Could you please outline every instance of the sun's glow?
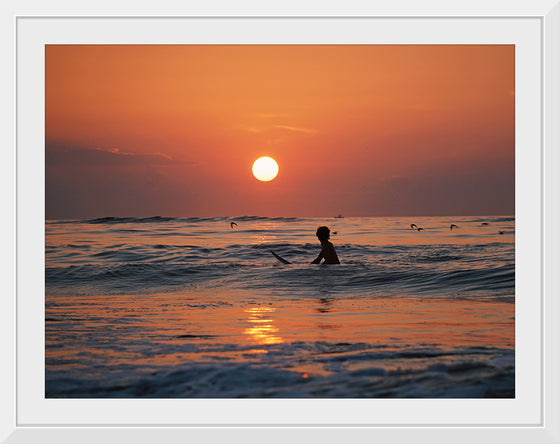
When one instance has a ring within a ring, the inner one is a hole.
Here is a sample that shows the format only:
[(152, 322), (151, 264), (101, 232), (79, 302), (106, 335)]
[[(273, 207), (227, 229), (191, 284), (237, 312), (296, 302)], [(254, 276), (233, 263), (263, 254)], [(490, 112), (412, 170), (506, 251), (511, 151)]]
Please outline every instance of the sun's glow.
[(258, 180), (263, 181), (269, 181), (273, 179), (277, 176), (279, 169), (278, 165), (276, 161), (270, 157), (265, 156), (258, 159), (253, 163), (252, 170), (253, 174)]

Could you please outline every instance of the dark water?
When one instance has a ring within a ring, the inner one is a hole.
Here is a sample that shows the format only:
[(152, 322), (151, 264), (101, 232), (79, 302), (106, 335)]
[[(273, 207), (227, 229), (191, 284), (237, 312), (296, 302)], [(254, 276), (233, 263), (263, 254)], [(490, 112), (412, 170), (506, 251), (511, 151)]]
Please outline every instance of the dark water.
[[(513, 217), (354, 218), (328, 219), (248, 217), (228, 218), (103, 218), (81, 221), (47, 221), (46, 228), (46, 396), (53, 397), (514, 397), (515, 222)], [(329, 225), (341, 265), (309, 265), (321, 249), (314, 234), (318, 225)], [(282, 266), (269, 252), (274, 250), (294, 264)], [(410, 228), (412, 223), (424, 228), (421, 232)]]

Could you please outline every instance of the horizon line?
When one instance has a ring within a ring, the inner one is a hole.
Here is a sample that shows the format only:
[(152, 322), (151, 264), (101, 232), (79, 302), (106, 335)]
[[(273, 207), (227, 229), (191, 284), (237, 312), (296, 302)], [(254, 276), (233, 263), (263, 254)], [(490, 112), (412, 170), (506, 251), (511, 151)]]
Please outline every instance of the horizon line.
[(330, 215), (328, 216), (297, 216), (293, 215), (287, 216), (261, 215), (252, 214), (234, 215), (195, 215), (183, 216), (157, 215), (140, 216), (136, 215), (120, 216), (111, 215), (78, 217), (53, 217), (49, 218), (45, 217), (45, 221), (76, 220), (87, 220), (109, 218), (124, 219), (128, 218), (133, 219), (162, 218), (182, 219), (197, 218), (216, 218), (231, 219), (249, 217), (272, 218), (289, 218), (312, 219), (366, 218), (377, 218), (398, 217), (402, 218), (423, 217), (515, 217), (515, 213), (504, 213), (500, 214), (455, 214), (433, 215), (423, 215), (419, 214), (403, 215), (352, 215), (339, 217)]

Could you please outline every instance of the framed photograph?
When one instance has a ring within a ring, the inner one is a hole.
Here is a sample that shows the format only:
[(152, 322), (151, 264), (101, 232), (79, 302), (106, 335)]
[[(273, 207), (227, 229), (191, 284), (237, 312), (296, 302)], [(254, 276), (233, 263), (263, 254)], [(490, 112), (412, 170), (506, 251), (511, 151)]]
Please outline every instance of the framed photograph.
[(450, 5), (445, 2), (351, 4), (263, 5), (256, 3), (155, 6), (147, 3), (77, 6), (68, 1), (47, 6), (13, 1), (2, 11), (3, 101), (5, 233), (4, 296), (1, 300), (2, 351), (8, 365), (3, 365), (0, 442), (293, 442), (560, 443), (560, 351), (558, 266), (560, 242), (555, 226), (559, 213), (560, 3)]

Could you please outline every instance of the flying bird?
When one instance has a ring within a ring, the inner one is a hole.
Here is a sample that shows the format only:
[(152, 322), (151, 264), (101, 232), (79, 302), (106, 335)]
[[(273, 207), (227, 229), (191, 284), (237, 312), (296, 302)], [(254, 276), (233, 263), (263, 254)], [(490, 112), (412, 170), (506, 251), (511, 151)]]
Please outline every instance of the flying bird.
[(460, 228), (455, 224), (451, 224), (450, 227), (451, 232), (455, 226), (455, 228)]
[(416, 224), (412, 224), (410, 225), (411, 229), (417, 229), (418, 228)]
[(238, 226), (238, 224), (232, 221), (231, 223), (230, 221), (230, 225), (233, 230), (234, 226)]

